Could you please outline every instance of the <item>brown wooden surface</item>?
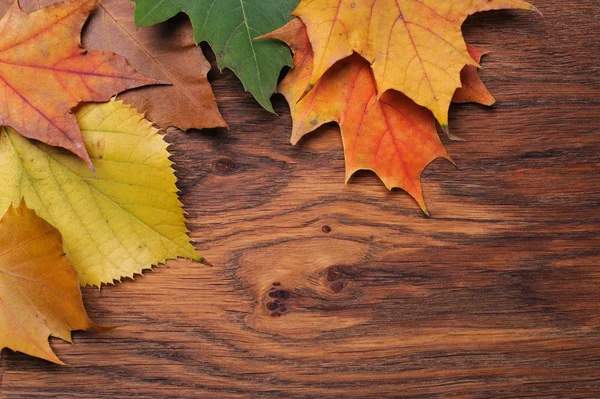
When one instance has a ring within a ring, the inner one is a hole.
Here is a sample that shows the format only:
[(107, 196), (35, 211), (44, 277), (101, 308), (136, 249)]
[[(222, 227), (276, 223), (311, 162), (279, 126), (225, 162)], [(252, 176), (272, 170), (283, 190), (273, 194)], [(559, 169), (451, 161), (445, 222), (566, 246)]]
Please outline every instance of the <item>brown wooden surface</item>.
[[(464, 29), (469, 42), (494, 52), (484, 60), (483, 78), (499, 101), (492, 109), (469, 105), (452, 107), (451, 129), (467, 142), (445, 142), (459, 169), (439, 160), (424, 173), (425, 193), (432, 217), (425, 218), (414, 201), (401, 191), (388, 192), (373, 174), (363, 172), (344, 187), (342, 140), (334, 128), (324, 129), (295, 147), (288, 145), (291, 121), (284, 101), (276, 98), (277, 117), (262, 110), (229, 72), (212, 76), (222, 113), (232, 129), (185, 134), (174, 131), (169, 133), (194, 241), (214, 267), (180, 261), (118, 286), (83, 291), (91, 318), (102, 324), (123, 326), (109, 333), (75, 333), (73, 346), (53, 339), (54, 350), (71, 367), (61, 367), (3, 350), (0, 360), (0, 398), (58, 397), (63, 398), (379, 398), (600, 398), (600, 5), (597, 0), (534, 0), (546, 17), (524, 12), (489, 13), (470, 18)], [(279, 310), (270, 310), (273, 296), (280, 297)]]

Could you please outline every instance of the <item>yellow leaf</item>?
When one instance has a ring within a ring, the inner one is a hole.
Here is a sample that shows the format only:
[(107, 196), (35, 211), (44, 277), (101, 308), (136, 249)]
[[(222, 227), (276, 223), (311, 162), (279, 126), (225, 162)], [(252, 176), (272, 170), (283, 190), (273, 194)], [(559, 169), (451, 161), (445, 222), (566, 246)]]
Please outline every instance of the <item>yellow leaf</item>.
[(48, 337), (52, 336), (71, 342), (71, 331), (88, 329), (96, 327), (88, 318), (83, 305), (75, 269), (64, 254), (60, 233), (22, 204), (18, 209), (10, 207), (0, 222), (0, 349), (7, 348), (63, 365), (49, 346)]
[(394, 89), (403, 93), (420, 105), (429, 108), (443, 127), (448, 125), (448, 110), (454, 93), (461, 85), (460, 73), (466, 65), (479, 65), (469, 54), (460, 28), (468, 15), (481, 11), (509, 8), (534, 9), (532, 5), (522, 0), (308, 0), (302, 0), (293, 15), (300, 17), (305, 24), (314, 52), (313, 71), (309, 87), (315, 84), (334, 63), (357, 52), (371, 63), (376, 80), (379, 96), (389, 89)]
[(22, 196), (29, 206), (60, 231), (63, 237), (65, 251), (76, 267), (81, 284), (97, 286), (137, 274), (171, 258), (186, 257), (197, 260), (202, 260), (189, 241), (183, 209), (177, 194), (176, 179), (164, 139), (139, 113), (118, 101), (108, 103), (84, 105), (76, 113), (86, 147), (95, 167), (97, 176), (90, 171), (84, 162), (67, 151), (28, 140), (9, 128), (0, 129), (0, 212), (5, 211), (10, 205), (20, 203)]

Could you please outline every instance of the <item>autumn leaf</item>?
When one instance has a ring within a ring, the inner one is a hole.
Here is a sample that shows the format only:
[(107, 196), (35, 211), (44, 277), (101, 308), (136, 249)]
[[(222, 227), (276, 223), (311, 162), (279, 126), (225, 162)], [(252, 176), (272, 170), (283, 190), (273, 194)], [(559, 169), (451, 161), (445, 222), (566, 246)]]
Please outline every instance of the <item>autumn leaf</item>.
[(86, 147), (96, 167), (95, 176), (80, 159), (62, 149), (27, 140), (10, 128), (0, 129), (0, 213), (23, 198), (40, 216), (59, 230), (63, 237), (65, 251), (76, 267), (81, 284), (97, 286), (134, 275), (172, 258), (183, 257), (201, 260), (188, 238), (183, 209), (177, 194), (176, 180), (164, 139), (142, 116), (121, 102), (113, 101), (107, 103), (83, 105), (76, 113)]
[(71, 342), (71, 331), (97, 328), (88, 318), (84, 308), (75, 269), (64, 254), (60, 233), (23, 204), (17, 208), (10, 207), (0, 222), (0, 349), (7, 348), (63, 365), (52, 350), (48, 341), (49, 335)]
[(204, 56), (201, 49), (193, 42), (192, 29), (189, 21), (173, 21), (145, 28), (136, 28), (133, 21), (134, 3), (127, 0), (98, 0), (99, 7), (93, 14), (84, 31), (83, 42), (86, 48), (109, 51), (125, 56), (134, 68), (145, 75), (160, 81), (171, 82), (171, 86), (156, 86), (144, 87), (121, 94), (118, 98), (142, 112), (157, 125), (163, 128), (175, 126), (184, 130), (223, 127), (228, 127), (219, 112), (207, 75), (212, 67)]
[(402, 94), (392, 90), (387, 92), (378, 100), (375, 82), (369, 63), (357, 53), (335, 64), (303, 98), (304, 89), (311, 76), (313, 54), (304, 25), (299, 19), (295, 19), (283, 28), (266, 36), (286, 41), (293, 50), (295, 66), (279, 86), (279, 90), (286, 98), (290, 105), (293, 121), (292, 144), (296, 143), (305, 135), (323, 124), (334, 121), (339, 123), (343, 139), (346, 167), (346, 182), (358, 170), (372, 170), (379, 176), (388, 189), (399, 187), (406, 191), (417, 200), (423, 211), (427, 212), (422, 192), (420, 175), (429, 163), (438, 158), (450, 159), (437, 134), (434, 118), (428, 110), (419, 106)]
[[(156, 85), (143, 87), (120, 94), (117, 98), (121, 99), (143, 113), (159, 127), (164, 128), (175, 126), (184, 130), (223, 127), (228, 127), (220, 114), (207, 75), (211, 68), (210, 64), (193, 41), (192, 28), (189, 22), (175, 21), (137, 30), (133, 21), (134, 3), (128, 0), (99, 0), (98, 5), (92, 13), (83, 30), (83, 46), (89, 50), (110, 51), (125, 57), (132, 67), (139, 72), (158, 81), (172, 83), (168, 85)], [(20, 0), (21, 9), (27, 12), (34, 12), (41, 8), (59, 2), (56, 0)], [(0, 16), (12, 4), (14, 0), (0, 0)]]
[(196, 44), (204, 41), (208, 42), (214, 51), (220, 69), (229, 68), (237, 75), (245, 87), (265, 109), (273, 112), (270, 98), (275, 91), (279, 75), (284, 66), (291, 66), (292, 59), (289, 49), (282, 43), (275, 41), (253, 41), (254, 38), (279, 28), (290, 20), (289, 14), (298, 3), (298, 0), (174, 0), (167, 1), (145, 0), (132, 0), (136, 3), (135, 20), (139, 26), (147, 26), (165, 21), (181, 12), (188, 14), (192, 22)]
[[(467, 65), (461, 72), (461, 81), (462, 87), (457, 89), (453, 97), (452, 102), (457, 103), (463, 103), (472, 102), (490, 106), (494, 104), (495, 100), (483, 83), (479, 75), (477, 66)], [(486, 53), (473, 46), (467, 45), (470, 54), (474, 60), (480, 63), (482, 56), (486, 54)]]
[(105, 101), (120, 91), (156, 82), (137, 73), (128, 65), (125, 59), (112, 53), (93, 51), (87, 52), (80, 47), (80, 31), (88, 15), (95, 5), (95, 0), (72, 0), (59, 3), (30, 14), (21, 11), (15, 2), (0, 21), (0, 124), (12, 127), (27, 137), (37, 139), (50, 145), (63, 147), (78, 155), (91, 166), (91, 161), (85, 149), (75, 116), (71, 113), (71, 109), (84, 101)]
[(314, 53), (313, 68), (308, 85), (309, 89), (337, 62), (356, 52), (371, 62), (380, 98), (389, 89), (400, 91), (420, 105), (429, 109), (445, 129), (448, 123), (448, 110), (456, 89), (461, 87), (460, 73), (466, 65), (479, 65), (469, 53), (461, 31), (461, 26), (468, 15), (481, 11), (510, 8), (535, 10), (532, 5), (522, 0), (302, 0), (293, 15), (300, 17), (305, 24)]

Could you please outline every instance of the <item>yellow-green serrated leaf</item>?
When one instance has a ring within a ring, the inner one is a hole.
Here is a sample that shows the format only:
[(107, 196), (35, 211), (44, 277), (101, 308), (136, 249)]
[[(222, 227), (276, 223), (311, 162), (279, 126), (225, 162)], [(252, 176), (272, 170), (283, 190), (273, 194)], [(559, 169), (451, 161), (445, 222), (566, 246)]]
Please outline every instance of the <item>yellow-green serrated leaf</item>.
[(65, 251), (77, 269), (81, 285), (97, 286), (134, 275), (172, 258), (185, 257), (197, 260), (201, 258), (190, 243), (185, 225), (184, 211), (177, 195), (176, 179), (167, 149), (168, 145), (158, 131), (136, 111), (118, 101), (112, 101), (107, 103), (84, 105), (76, 113), (86, 146), (96, 170), (96, 177), (84, 162), (69, 152), (26, 139), (10, 128), (0, 129), (0, 213), (4, 214), (12, 202), (17, 207), (23, 197), (29, 206), (41, 217), (57, 228), (63, 236)]

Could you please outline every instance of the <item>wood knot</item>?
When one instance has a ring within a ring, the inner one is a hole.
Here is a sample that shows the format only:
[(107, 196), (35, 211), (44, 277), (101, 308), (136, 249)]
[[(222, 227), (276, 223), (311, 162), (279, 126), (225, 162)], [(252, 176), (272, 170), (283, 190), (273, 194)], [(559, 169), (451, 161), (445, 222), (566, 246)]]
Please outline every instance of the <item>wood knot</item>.
[(335, 293), (339, 293), (345, 288), (346, 284), (344, 280), (344, 274), (340, 266), (331, 266), (325, 270), (325, 279), (329, 282), (333, 283), (328, 287)]
[(289, 291), (285, 290), (276, 290), (269, 292), (269, 296), (272, 298), (284, 299), (288, 299), (291, 298), (291, 294)]
[(219, 174), (226, 175), (232, 174), (236, 172), (241, 166), (229, 158), (223, 158), (216, 161), (214, 165), (213, 170)]
[(338, 293), (342, 291), (344, 289), (345, 285), (343, 281), (336, 281), (336, 282), (332, 284), (330, 288), (334, 293)]
[(342, 278), (342, 273), (339, 267), (337, 266), (332, 266), (328, 268), (327, 268), (325, 272), (326, 279), (329, 281), (334, 281), (338, 280)]
[(266, 307), (268, 311), (272, 312), (271, 315), (273, 317), (279, 317), (287, 311), (287, 300), (291, 298), (291, 292), (287, 290), (276, 288), (281, 286), (281, 282), (273, 282), (270, 290), (268, 296), (274, 300), (266, 303)]

